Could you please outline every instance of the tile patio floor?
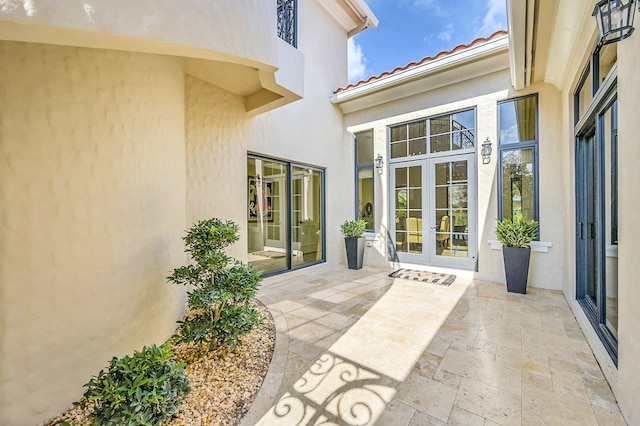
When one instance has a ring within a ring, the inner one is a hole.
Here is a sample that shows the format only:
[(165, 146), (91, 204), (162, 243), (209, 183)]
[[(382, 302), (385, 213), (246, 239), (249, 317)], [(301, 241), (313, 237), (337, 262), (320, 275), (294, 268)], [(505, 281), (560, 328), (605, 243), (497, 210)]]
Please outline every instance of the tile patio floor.
[(243, 425), (437, 425), (625, 425), (613, 395), (562, 294), (557, 291), (531, 289), (527, 295), (508, 294), (504, 285), (459, 278), (449, 287), (388, 278), (390, 270), (366, 267), (354, 272), (343, 266), (321, 265), (264, 280), (259, 297), (270, 309), (275, 319), (277, 332), (275, 353), (268, 375)]

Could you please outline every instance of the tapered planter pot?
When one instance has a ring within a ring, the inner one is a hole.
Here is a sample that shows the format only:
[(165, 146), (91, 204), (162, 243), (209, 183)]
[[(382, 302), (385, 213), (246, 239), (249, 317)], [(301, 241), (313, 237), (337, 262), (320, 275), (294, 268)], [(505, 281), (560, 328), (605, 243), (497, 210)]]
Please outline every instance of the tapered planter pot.
[(348, 264), (349, 269), (361, 269), (363, 264), (364, 253), (365, 245), (365, 238), (345, 237), (345, 242)]
[(512, 247), (502, 247), (507, 287), (507, 292), (526, 294), (530, 257), (530, 248)]

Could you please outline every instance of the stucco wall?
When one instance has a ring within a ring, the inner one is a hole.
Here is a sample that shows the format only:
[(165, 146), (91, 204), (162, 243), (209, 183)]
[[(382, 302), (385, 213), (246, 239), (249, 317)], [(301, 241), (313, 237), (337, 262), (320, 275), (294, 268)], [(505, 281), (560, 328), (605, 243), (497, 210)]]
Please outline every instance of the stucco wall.
[[(563, 241), (562, 208), (558, 204), (562, 199), (560, 165), (557, 142), (560, 125), (557, 105), (559, 97), (558, 91), (550, 85), (539, 85), (531, 87), (525, 92), (516, 92), (511, 88), (508, 70), (498, 72), (466, 81), (345, 115), (345, 123), (350, 133), (374, 128), (374, 152), (387, 156), (387, 126), (415, 119), (428, 117), (466, 108), (476, 108), (477, 129), (476, 138), (478, 146), (488, 137), (492, 143), (493, 151), (490, 164), (484, 165), (478, 152), (477, 158), (478, 216), (478, 271), (474, 275), (475, 279), (499, 282), (505, 282), (502, 252), (491, 248), (488, 241), (496, 239), (494, 230), (497, 216), (497, 172), (498, 158), (497, 101), (532, 93), (538, 93), (540, 105), (539, 128), (539, 156), (541, 240), (554, 244), (548, 253), (536, 252), (532, 254), (529, 284), (534, 287), (557, 289), (562, 289), (562, 253)], [(378, 238), (373, 249), (368, 249), (365, 260), (368, 264), (387, 265), (387, 227), (389, 211), (388, 178), (388, 158), (385, 158), (384, 174), (376, 176), (376, 211)]]
[(162, 343), (171, 335), (183, 308), (183, 289), (167, 284), (165, 278), (172, 268), (185, 262), (181, 238), (185, 223), (184, 75), (182, 61), (170, 57), (12, 42), (0, 42), (0, 244), (0, 425), (33, 425), (66, 409), (83, 394), (82, 386), (113, 357), (141, 349), (144, 344)]
[[(638, 284), (639, 268), (637, 244), (640, 239), (640, 227), (638, 223), (640, 216), (640, 199), (637, 195), (640, 181), (640, 168), (637, 163), (640, 156), (640, 122), (638, 115), (640, 96), (640, 81), (637, 77), (640, 66), (640, 36), (637, 32), (618, 44), (618, 55), (619, 143), (619, 277), (619, 387), (616, 396), (629, 425), (640, 423), (640, 367), (638, 363), (640, 356), (640, 311), (637, 306), (640, 299), (640, 288)], [(640, 17), (639, 11), (636, 20)]]
[(337, 263), (345, 261), (344, 244), (338, 226), (347, 218), (353, 218), (353, 142), (343, 143), (343, 124), (341, 111), (329, 102), (331, 92), (347, 82), (346, 32), (315, 2), (299, 2), (299, 32), (298, 47), (305, 57), (304, 98), (291, 104), (255, 117), (248, 117), (242, 110), (241, 98), (192, 77), (187, 78), (186, 100), (187, 168), (187, 223), (215, 216), (236, 221), (241, 227), (241, 240), (231, 248), (230, 253), (240, 259), (247, 259), (246, 211), (247, 193), (247, 153), (251, 152), (285, 160), (326, 167), (327, 261)]
[(89, 2), (79, 2), (71, 0), (31, 0), (27, 2), (19, 0), (5, 0), (0, 8), (0, 20), (5, 20), (0, 31), (0, 36), (7, 39), (128, 50), (181, 55), (224, 60), (226, 55), (276, 65), (278, 61), (276, 46), (273, 42), (276, 28), (276, 3), (259, 0), (241, 0), (214, 2), (203, 0), (186, 0), (179, 2), (168, 0), (93, 0)]

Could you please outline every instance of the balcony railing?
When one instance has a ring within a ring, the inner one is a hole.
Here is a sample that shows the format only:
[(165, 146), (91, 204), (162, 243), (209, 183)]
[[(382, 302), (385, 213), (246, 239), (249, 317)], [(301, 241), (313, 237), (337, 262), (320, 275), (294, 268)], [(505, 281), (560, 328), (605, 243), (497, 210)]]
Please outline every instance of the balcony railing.
[(277, 26), (278, 36), (288, 43), (297, 48), (297, 0), (277, 0)]

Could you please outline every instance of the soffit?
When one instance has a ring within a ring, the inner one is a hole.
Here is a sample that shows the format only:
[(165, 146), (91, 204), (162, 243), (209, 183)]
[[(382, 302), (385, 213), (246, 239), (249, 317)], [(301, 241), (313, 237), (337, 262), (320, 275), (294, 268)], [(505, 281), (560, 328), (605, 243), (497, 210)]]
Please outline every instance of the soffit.
[(368, 6), (364, 0), (317, 0), (331, 15), (351, 36), (358, 32), (368, 28), (375, 28), (378, 24), (378, 19)]
[(512, 80), (512, 85), (519, 90), (534, 82), (543, 82), (555, 85), (557, 89), (562, 89), (567, 82), (568, 69), (573, 62), (581, 59), (581, 51), (578, 47), (585, 43), (591, 44), (595, 28), (595, 21), (590, 17), (595, 0), (583, 1), (585, 0), (507, 0), (507, 14), (509, 29), (512, 39), (510, 43), (510, 61)]
[(256, 68), (246, 66), (238, 64), (215, 61), (211, 61), (202, 59), (188, 58), (186, 61), (186, 72), (193, 76), (241, 96), (248, 96), (261, 90), (262, 88), (258, 72)]

